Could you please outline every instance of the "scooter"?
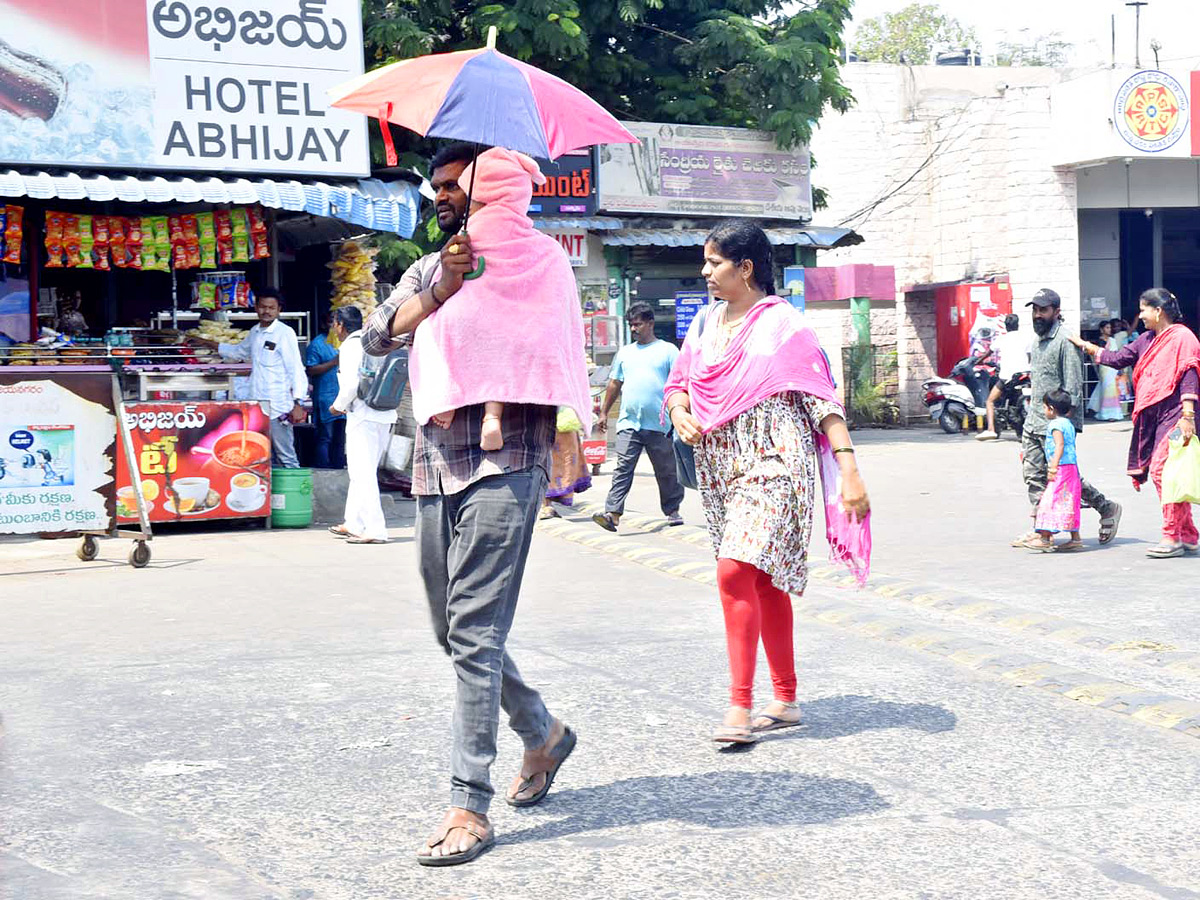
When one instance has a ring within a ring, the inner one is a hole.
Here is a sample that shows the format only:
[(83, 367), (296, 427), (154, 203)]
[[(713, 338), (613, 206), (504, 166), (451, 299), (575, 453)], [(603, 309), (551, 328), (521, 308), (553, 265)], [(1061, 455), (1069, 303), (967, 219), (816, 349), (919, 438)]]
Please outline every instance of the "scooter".
[[(923, 401), (929, 409), (931, 418), (948, 434), (960, 434), (972, 416), (986, 417), (986, 401), (991, 385), (996, 379), (996, 367), (989, 362), (979, 362), (973, 357), (967, 357), (957, 363), (952, 369), (948, 378), (937, 377), (925, 381), (922, 386)], [(973, 389), (967, 385), (972, 382)]]

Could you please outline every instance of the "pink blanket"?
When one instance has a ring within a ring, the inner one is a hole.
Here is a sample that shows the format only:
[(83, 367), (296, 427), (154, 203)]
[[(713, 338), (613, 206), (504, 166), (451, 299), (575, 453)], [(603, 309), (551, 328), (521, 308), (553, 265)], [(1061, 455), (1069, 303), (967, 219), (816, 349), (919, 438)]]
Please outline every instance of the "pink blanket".
[[(784, 392), (802, 392), (827, 401), (838, 402), (829, 364), (813, 331), (805, 326), (797, 310), (779, 297), (768, 297), (754, 305), (747, 314), (746, 323), (728, 346), (719, 352), (714, 346), (717, 329), (707, 326), (702, 340), (695, 325), (689, 332), (666, 385), (664, 400), (680, 390), (689, 393), (691, 409), (705, 432), (711, 432), (769, 397)], [(826, 531), (833, 561), (845, 564), (863, 586), (869, 575), (871, 546), (870, 513), (862, 520), (849, 521), (841, 497), (840, 469), (826, 437), (818, 433), (816, 443), (819, 458), (825, 507)], [(709, 305), (705, 319), (714, 315), (715, 307)]]
[[(478, 280), (464, 282), (463, 287), (416, 328), (409, 370), (415, 419), (423, 425), (436, 414), (488, 401), (571, 407), (582, 421), (586, 433), (591, 427), (592, 409), (586, 369), (583, 320), (574, 276), (567, 255), (554, 239), (537, 231), (526, 214), (534, 185), (545, 181), (532, 158), (498, 147), (481, 154), (477, 160), (473, 199), (487, 205), (470, 216), (468, 228), (474, 253), (486, 258), (486, 271)], [(470, 165), (458, 180), (465, 186), (471, 183)]]

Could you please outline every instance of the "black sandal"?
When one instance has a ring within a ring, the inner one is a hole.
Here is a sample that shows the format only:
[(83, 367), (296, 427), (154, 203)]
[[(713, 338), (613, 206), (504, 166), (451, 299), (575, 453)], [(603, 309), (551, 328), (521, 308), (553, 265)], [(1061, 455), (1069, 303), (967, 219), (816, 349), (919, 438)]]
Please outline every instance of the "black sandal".
[(541, 802), (549, 792), (558, 771), (561, 766), (572, 753), (577, 743), (577, 738), (570, 726), (564, 726), (564, 735), (552, 750), (552, 755), (556, 757), (556, 761), (552, 769), (536, 772), (522, 780), (515, 794), (520, 794), (530, 786), (539, 774), (545, 775), (545, 782), (540, 790), (530, 797), (522, 799), (506, 796), (506, 801), (510, 807), (521, 808), (534, 806)]

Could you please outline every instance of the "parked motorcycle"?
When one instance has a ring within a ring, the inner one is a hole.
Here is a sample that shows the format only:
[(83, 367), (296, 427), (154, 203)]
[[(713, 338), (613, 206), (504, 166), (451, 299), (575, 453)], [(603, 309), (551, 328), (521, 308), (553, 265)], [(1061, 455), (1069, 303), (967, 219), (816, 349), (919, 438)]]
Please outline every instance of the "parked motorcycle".
[[(986, 401), (992, 386), (998, 379), (995, 363), (968, 357), (956, 363), (948, 378), (937, 377), (924, 382), (922, 386), (924, 403), (929, 409), (931, 418), (948, 434), (960, 434), (971, 415), (980, 419), (986, 416)], [(1019, 436), (1022, 432), (1029, 403), (1029, 373), (1023, 371), (1004, 383), (1002, 395), (996, 406), (996, 426), (998, 433), (1008, 426)]]

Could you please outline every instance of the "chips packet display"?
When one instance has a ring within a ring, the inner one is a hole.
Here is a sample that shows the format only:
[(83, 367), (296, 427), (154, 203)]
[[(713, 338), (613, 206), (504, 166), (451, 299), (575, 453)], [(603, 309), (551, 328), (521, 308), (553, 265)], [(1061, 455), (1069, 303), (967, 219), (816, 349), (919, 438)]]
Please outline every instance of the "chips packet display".
[(249, 219), (247, 211), (244, 207), (235, 207), (230, 210), (230, 217), (233, 236), (245, 236), (249, 234)]
[(236, 305), (240, 308), (251, 308), (254, 304), (254, 300), (253, 293), (249, 284), (243, 281), (235, 284), (235, 291)]
[(217, 265), (216, 247), (217, 247), (215, 240), (209, 241), (205, 240), (201, 240), (199, 245), (200, 257), (199, 268), (208, 269), (215, 269)]
[(79, 215), (77, 229), (79, 237), (79, 261), (76, 265), (80, 268), (94, 268), (93, 255), (93, 217), (89, 215)]
[(250, 262), (250, 246), (248, 234), (239, 235), (235, 234), (232, 241), (232, 252), (233, 262), (238, 263)]
[(63, 227), (65, 214), (48, 210), (45, 217), (46, 243), (62, 244), (63, 239)]
[(170, 240), (169, 234), (168, 217), (164, 216), (154, 216), (152, 217), (143, 217), (143, 233), (144, 243), (151, 240), (155, 245), (169, 244)]
[(231, 241), (218, 241), (217, 245), (218, 261), (221, 266), (232, 264), (233, 260), (233, 249)]
[(202, 309), (212, 310), (217, 308), (217, 301), (216, 297), (217, 293), (216, 285), (202, 282), (197, 284), (197, 306)]
[(199, 237), (197, 221), (196, 216), (191, 214), (180, 215), (182, 229), (185, 242), (191, 242), (198, 241)]
[(130, 217), (126, 219), (126, 241), (127, 245), (140, 246), (144, 244), (144, 231), (143, 220), (139, 217)]
[(173, 246), (182, 244), (184, 240), (182, 217), (178, 216), (170, 216), (168, 219), (168, 225), (169, 241)]
[(109, 241), (108, 216), (95, 216), (93, 219), (93, 238), (96, 243), (107, 245)]
[(206, 241), (215, 241), (216, 236), (214, 222), (214, 214), (210, 212), (195, 214), (195, 218), (197, 225), (197, 234), (198, 238), (202, 243)]
[(265, 234), (254, 234), (252, 237), (252, 255), (255, 260), (268, 258), (270, 255), (269, 243)]
[(8, 263), (19, 264), (21, 259), (24, 207), (9, 204), (5, 208), (5, 215), (4, 238), (5, 244), (3, 261)]
[(232, 227), (230, 214), (229, 210), (218, 209), (213, 212), (216, 236), (219, 241), (228, 241), (232, 236)]
[(262, 208), (256, 205), (248, 208), (249, 223), (251, 233), (255, 235), (265, 235), (267, 231), (267, 227), (264, 214)]

